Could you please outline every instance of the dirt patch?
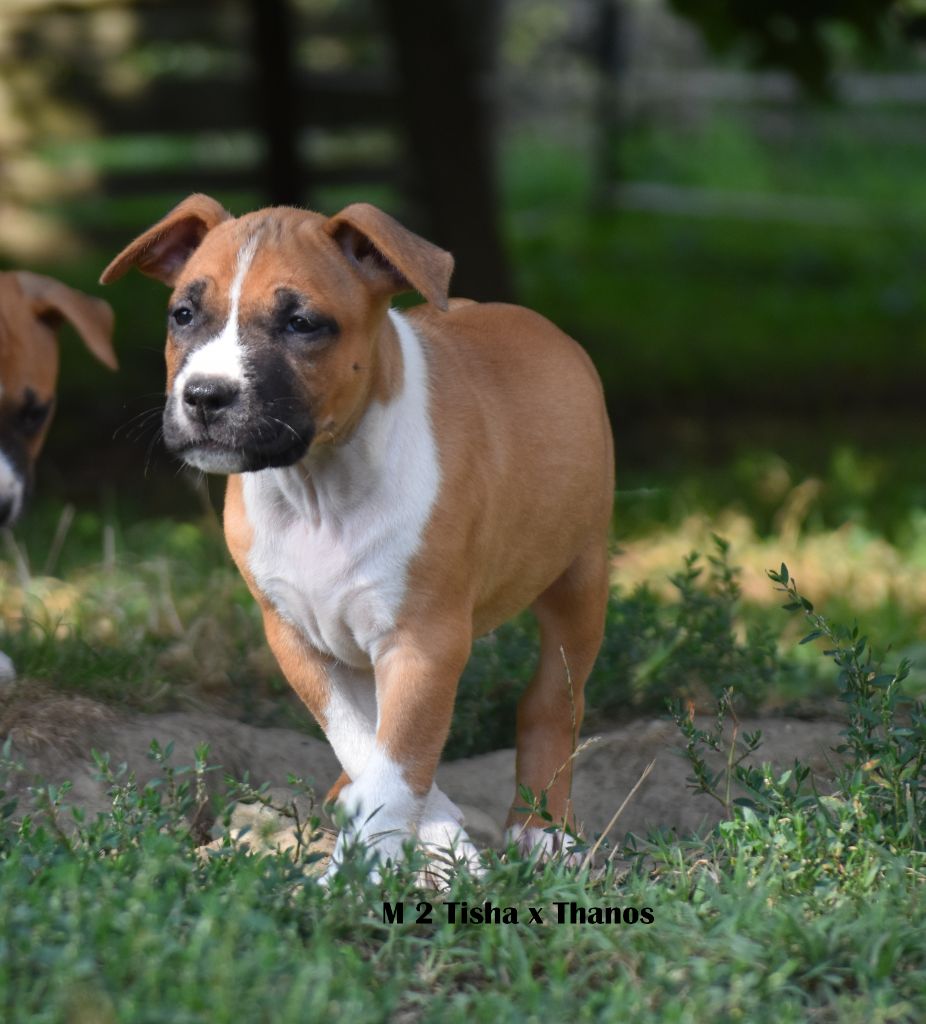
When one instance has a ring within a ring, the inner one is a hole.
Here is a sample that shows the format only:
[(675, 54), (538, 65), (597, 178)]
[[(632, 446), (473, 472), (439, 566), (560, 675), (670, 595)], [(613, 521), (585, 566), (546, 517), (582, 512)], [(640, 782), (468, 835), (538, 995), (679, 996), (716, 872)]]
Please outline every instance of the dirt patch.
[[(11, 735), (13, 755), (27, 767), (26, 778), (20, 776), (17, 784), (24, 799), (29, 782), (39, 779), (56, 784), (68, 779), (74, 784), (69, 800), (93, 814), (109, 806), (103, 786), (96, 780), (90, 748), (109, 752), (113, 765), (126, 764), (142, 784), (157, 773), (157, 765), (146, 756), (152, 740), (174, 744), (173, 765), (193, 765), (196, 745), (209, 743), (209, 761), (238, 779), (248, 774), (253, 785), (268, 782), (273, 793), (287, 794), (287, 774), (294, 773), (313, 783), (320, 798), (340, 771), (328, 744), (290, 729), (259, 728), (216, 714), (200, 711), (148, 715), (119, 713), (90, 700), (13, 687), (0, 700), (0, 736)], [(617, 840), (630, 831), (642, 836), (653, 829), (669, 829), (684, 833), (704, 828), (718, 820), (720, 807), (707, 797), (693, 795), (685, 785), (690, 766), (679, 753), (679, 733), (671, 722), (654, 719), (638, 721), (604, 733), (576, 759), (573, 794), (577, 814), (589, 837), (601, 831), (654, 758), (656, 765), (624, 812), (615, 830)], [(514, 750), (502, 750), (441, 765), (437, 783), (464, 810), (473, 839), (489, 845), (500, 845), (504, 819), (514, 792)], [(831, 720), (806, 721), (774, 716), (742, 720), (744, 731), (762, 730), (764, 739), (754, 762), (770, 762), (782, 770), (798, 759), (813, 768), (822, 790), (834, 773), (840, 724)], [(212, 788), (221, 788), (223, 772), (210, 775)]]

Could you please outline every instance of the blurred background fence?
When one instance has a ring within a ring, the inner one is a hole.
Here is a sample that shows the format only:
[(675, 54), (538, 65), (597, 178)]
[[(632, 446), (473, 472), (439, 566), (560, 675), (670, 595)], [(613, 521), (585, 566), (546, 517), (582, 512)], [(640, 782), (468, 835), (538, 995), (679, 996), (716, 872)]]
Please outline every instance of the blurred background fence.
[[(926, 69), (919, 41), (923, 18), (916, 3), (863, 2), (834, 7), (788, 3), (688, 5), (684, 0), (503, 0), (202, 0), (6, 0), (0, 11), (0, 256), (3, 266), (30, 266), (99, 293), (94, 280), (113, 252), (190, 191), (210, 191), (237, 214), (265, 203), (298, 203), (331, 212), (356, 198), (375, 201), (456, 254), (455, 292), (483, 299), (516, 299), (547, 314), (587, 346), (602, 372), (617, 430), (619, 458), (631, 479), (656, 463), (717, 461), (751, 445), (800, 449), (811, 463), (841, 441), (918, 453), (926, 346), (923, 274), (926, 264)], [(152, 430), (135, 430), (133, 419), (157, 403), (162, 384), (163, 292), (135, 274), (105, 295), (116, 306), (121, 375), (111, 379), (67, 344), (59, 418), (43, 468), (44, 486), (73, 496), (128, 484), (156, 505), (184, 500), (172, 466), (155, 452), (147, 480), (142, 474)]]

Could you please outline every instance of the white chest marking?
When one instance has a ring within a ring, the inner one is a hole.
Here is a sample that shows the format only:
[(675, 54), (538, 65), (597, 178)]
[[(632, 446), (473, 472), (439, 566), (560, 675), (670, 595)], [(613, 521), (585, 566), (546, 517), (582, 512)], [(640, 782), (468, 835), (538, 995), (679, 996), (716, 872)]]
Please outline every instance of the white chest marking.
[(291, 467), (248, 473), (243, 476), (243, 501), (255, 535), (247, 560), (257, 585), (284, 618), (297, 627), (316, 649), (356, 668), (369, 668), (394, 627), (405, 595), (408, 566), (420, 543), (441, 483), (437, 452), (429, 415), (427, 367), (419, 339), (401, 316), (393, 311), (391, 315), (400, 342), (403, 364), (402, 392), (387, 404), (372, 402), (349, 441)]

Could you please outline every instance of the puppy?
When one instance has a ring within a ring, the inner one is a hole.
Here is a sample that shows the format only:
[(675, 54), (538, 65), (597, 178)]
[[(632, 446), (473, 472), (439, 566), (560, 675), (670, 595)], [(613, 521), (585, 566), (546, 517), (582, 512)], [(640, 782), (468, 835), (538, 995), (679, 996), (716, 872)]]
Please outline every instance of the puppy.
[[(266, 209), (235, 219), (211, 198), (194, 194), (129, 245), (103, 272), (105, 284), (135, 267), (173, 288), (168, 306), (166, 444), (190, 466), (228, 476), (224, 527), (229, 548), (263, 613), (267, 637), (285, 675), (324, 729), (345, 771), (331, 791), (352, 821), (339, 837), (328, 876), (337, 871), (350, 840), (360, 838), (380, 859), (397, 858), (410, 837), (429, 847), (450, 847), (475, 864), (460, 812), (433, 782), (449, 727), (457, 686), (474, 640), (528, 606), (540, 622), (541, 648), (538, 668), (517, 708), (517, 781), (546, 796), (553, 819), (570, 822), (570, 762), (583, 712), (583, 688), (600, 646), (608, 592), (607, 540), (613, 497), (613, 446), (600, 381), (585, 351), (542, 316), (515, 306), (447, 300), (453, 258), (371, 205), (355, 203), (332, 217), (289, 208)], [(522, 846), (553, 850), (557, 841), (516, 794), (507, 823)], [(416, 289), (428, 302), (402, 314), (389, 308), (392, 295)]]
[[(65, 319), (73, 325), (92, 354), (109, 368), (115, 370), (118, 364), (111, 344), (113, 316), (110, 306), (104, 301), (81, 293), (49, 277), (24, 271), (0, 272), (0, 528), (13, 526), (21, 516), (33, 485), (36, 461), (46, 438), (54, 411), (59, 359), (57, 329)], [(12, 661), (0, 652), (0, 679), (9, 680), (15, 676)]]
[(57, 330), (65, 319), (72, 324), (92, 354), (108, 368), (115, 370), (118, 364), (111, 343), (113, 316), (110, 306), (102, 300), (81, 293), (49, 277), (24, 271), (0, 273), (0, 527), (11, 527), (20, 518), (33, 485), (36, 461), (46, 438), (54, 410), (59, 360)]

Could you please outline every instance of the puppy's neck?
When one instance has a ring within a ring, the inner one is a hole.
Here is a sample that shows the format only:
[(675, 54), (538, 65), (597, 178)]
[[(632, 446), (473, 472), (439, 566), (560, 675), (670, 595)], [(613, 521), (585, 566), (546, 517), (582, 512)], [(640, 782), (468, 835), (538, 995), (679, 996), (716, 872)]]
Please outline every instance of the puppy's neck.
[(426, 490), (435, 490), (439, 474), (436, 449), (428, 408), (427, 368), (421, 342), (401, 314), (391, 309), (383, 324), (370, 371), (370, 390), (352, 424), (315, 443), (305, 457), (293, 466), (246, 474), (247, 489), (258, 488), (288, 517), (302, 520), (312, 524), (334, 526), (394, 489), (396, 481), (418, 474)]

